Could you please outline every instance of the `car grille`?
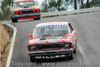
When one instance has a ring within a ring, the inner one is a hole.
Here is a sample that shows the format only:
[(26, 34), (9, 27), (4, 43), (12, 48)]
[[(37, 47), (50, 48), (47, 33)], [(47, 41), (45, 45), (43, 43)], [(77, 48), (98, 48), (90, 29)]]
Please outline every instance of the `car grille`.
[(57, 50), (64, 47), (63, 45), (57, 44), (44, 44), (46, 45), (41, 44), (36, 47), (40, 50)]

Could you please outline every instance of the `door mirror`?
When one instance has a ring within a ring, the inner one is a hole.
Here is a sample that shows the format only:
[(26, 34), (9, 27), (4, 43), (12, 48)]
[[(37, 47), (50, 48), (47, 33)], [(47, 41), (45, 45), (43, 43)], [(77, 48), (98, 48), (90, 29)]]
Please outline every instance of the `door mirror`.
[(74, 32), (77, 34), (77, 31)]
[(31, 34), (28, 36), (32, 37), (34, 35)]

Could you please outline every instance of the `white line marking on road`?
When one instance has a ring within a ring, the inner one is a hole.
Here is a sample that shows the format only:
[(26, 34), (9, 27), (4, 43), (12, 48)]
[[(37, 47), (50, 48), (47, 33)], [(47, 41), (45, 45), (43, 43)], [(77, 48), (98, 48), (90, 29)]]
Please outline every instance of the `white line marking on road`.
[[(77, 46), (79, 50), (83, 57), (85, 63), (89, 63), (88, 59), (86, 58), (83, 50), (81, 46), (80, 47), (80, 43), (78, 44), (77, 45)], [(67, 19), (71, 22), (73, 22), (71, 18), (70, 20), (70, 15), (68, 15), (69, 19)], [(86, 65), (86, 67), (87, 67), (87, 66)]]
[[(84, 61), (86, 64), (89, 63), (89, 62), (85, 56), (84, 52), (82, 48), (78, 43), (77, 46), (79, 50), (83, 57)], [(87, 65), (86, 67), (88, 67)], [(89, 67), (91, 67), (90, 65)]]
[(11, 57), (12, 57), (13, 49), (15, 41), (16, 33), (17, 33), (17, 29), (12, 25), (10, 24), (6, 24), (10, 27), (13, 28), (13, 32), (14, 30), (11, 43), (10, 48), (9, 54), (7, 60), (6, 67), (10, 67)]

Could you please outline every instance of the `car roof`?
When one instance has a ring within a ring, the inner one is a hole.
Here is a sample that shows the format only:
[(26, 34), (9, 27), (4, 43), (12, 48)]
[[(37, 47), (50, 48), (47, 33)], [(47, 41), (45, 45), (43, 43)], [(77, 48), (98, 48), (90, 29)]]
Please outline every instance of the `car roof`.
[[(27, 0), (14, 0), (14, 2), (25, 1), (29, 1)], [(35, 0), (31, 0), (33, 1)]]
[(25, 0), (14, 0), (14, 2), (23, 1), (27, 1)]
[(44, 22), (46, 23), (41, 23), (36, 25), (36, 27), (44, 26), (53, 25), (68, 25), (70, 23), (68, 22)]

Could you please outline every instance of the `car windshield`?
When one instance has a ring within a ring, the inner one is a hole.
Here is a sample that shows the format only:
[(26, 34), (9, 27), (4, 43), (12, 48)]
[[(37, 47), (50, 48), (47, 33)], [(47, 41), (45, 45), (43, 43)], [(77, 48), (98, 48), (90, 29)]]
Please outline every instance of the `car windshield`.
[(15, 7), (26, 8), (33, 6), (37, 5), (36, 4), (35, 2), (24, 2), (26, 3), (22, 2), (20, 3), (14, 3), (14, 7), (17, 8)]
[(44, 28), (36, 29), (36, 27), (33, 33), (33, 36), (36, 37), (42, 36), (55, 35), (68, 34), (69, 34), (69, 32), (68, 27), (53, 27), (49, 28)]

